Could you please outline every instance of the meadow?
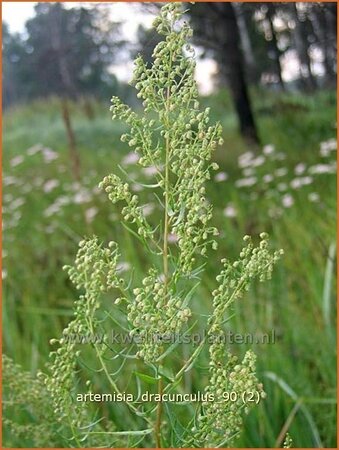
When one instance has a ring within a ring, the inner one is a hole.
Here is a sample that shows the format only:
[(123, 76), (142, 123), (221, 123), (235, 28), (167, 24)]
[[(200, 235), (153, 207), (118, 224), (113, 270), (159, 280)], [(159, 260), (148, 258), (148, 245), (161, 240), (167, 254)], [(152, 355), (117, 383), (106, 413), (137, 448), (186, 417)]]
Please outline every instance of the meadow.
[[(261, 148), (249, 148), (239, 136), (228, 93), (222, 92), (202, 99), (203, 104), (211, 107), (212, 118), (222, 122), (224, 143), (213, 156), (220, 167), (208, 184), (207, 197), (214, 206), (213, 224), (220, 230), (218, 251), (206, 258), (206, 271), (202, 279), (202, 286), (195, 294), (192, 307), (197, 315), (206, 313), (209, 306), (208, 292), (219, 269), (217, 262), (224, 255), (232, 259), (238, 254), (245, 234), (256, 236), (263, 231), (269, 232), (273, 249), (284, 248), (285, 255), (274, 270), (272, 280), (264, 285), (256, 284), (236, 306), (227, 328), (238, 333), (269, 334), (274, 330), (274, 343), (232, 345), (233, 353), (243, 354), (246, 348), (253, 348), (258, 357), (258, 378), (263, 381), (267, 397), (246, 419), (244, 432), (238, 442), (238, 447), (281, 447), (285, 432), (289, 430), (294, 447), (336, 447), (336, 285), (335, 274), (336, 244), (336, 95), (334, 91), (323, 91), (308, 95), (254, 91), (253, 95), (255, 114), (262, 142)], [(3, 345), (5, 353), (33, 375), (43, 369), (51, 349), (50, 339), (58, 336), (71, 317), (76, 293), (61, 266), (72, 263), (81, 237), (94, 234), (104, 241), (119, 239), (123, 254), (122, 272), (134, 271), (136, 278), (142, 278), (146, 260), (141, 248), (133, 242), (130, 234), (119, 225), (119, 213), (98, 188), (99, 181), (112, 171), (126, 173), (130, 180), (152, 181), (152, 170), (139, 168), (128, 146), (119, 140), (124, 131), (118, 122), (112, 122), (108, 104), (91, 101), (93, 116), (89, 117), (80, 104), (71, 104), (71, 116), (81, 161), (81, 180), (75, 180), (70, 169), (68, 145), (57, 98), (8, 109), (3, 116)], [(134, 186), (144, 204), (144, 214), (157, 221), (157, 206), (139, 183)], [(203, 356), (200, 368), (196, 368), (185, 378), (186, 388), (195, 389), (201, 387), (204, 374)], [(30, 436), (17, 436), (5, 429), (3, 446), (30, 447)], [(124, 413), (116, 410), (105, 411), (120, 425), (124, 424)], [(17, 423), (38, 420), (17, 412)], [(104, 390), (105, 384), (98, 373), (93, 373), (94, 382)], [(121, 376), (128, 376), (128, 368)]]

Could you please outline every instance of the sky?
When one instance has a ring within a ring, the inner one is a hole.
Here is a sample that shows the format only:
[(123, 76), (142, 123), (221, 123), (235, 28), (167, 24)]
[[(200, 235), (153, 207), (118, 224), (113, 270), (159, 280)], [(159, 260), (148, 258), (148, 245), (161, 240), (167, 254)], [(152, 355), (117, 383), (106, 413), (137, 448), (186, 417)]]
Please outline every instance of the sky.
[(34, 15), (34, 8), (35, 2), (2, 2), (2, 15), (3, 19), (9, 26), (11, 32), (19, 32), (23, 31), (25, 22), (26, 20)]

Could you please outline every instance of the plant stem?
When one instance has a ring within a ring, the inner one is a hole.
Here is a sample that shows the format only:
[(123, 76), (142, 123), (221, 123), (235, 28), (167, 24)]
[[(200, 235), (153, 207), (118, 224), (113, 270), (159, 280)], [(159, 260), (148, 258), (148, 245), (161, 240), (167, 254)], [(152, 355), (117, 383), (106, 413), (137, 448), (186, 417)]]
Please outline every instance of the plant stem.
[[(109, 383), (113, 389), (113, 390), (119, 394), (121, 394), (121, 392), (117, 385), (112, 378), (103, 359), (97, 344), (94, 344), (94, 348), (98, 359), (100, 363), (101, 367), (105, 374)], [(135, 413), (149, 423), (151, 423), (150, 419), (141, 416), (139, 410), (130, 402), (126, 401), (127, 406)], [(87, 324), (89, 329), (92, 334), (93, 336), (94, 334), (94, 328), (92, 320), (92, 317), (86, 319)]]
[[(164, 298), (167, 299), (168, 289), (169, 274), (168, 259), (168, 245), (169, 223), (169, 218), (168, 214), (169, 208), (169, 162), (170, 144), (169, 137), (166, 137), (165, 148), (165, 183), (164, 187), (165, 199), (164, 222), (163, 245), (163, 262), (164, 284)], [(160, 374), (158, 385), (158, 394), (161, 396), (157, 406), (155, 428), (154, 428), (156, 448), (161, 448), (161, 431), (160, 431), (163, 408), (161, 397), (163, 393), (163, 380)], [(168, 88), (167, 90), (166, 108), (167, 114), (167, 127), (169, 131), (169, 105), (170, 93)]]
[[(160, 432), (162, 414), (163, 407), (161, 399), (158, 403), (157, 408), (156, 414), (155, 431), (155, 442), (156, 448), (161, 448), (161, 430)], [(162, 377), (160, 377), (158, 383), (158, 394), (162, 396), (163, 392), (163, 381)]]

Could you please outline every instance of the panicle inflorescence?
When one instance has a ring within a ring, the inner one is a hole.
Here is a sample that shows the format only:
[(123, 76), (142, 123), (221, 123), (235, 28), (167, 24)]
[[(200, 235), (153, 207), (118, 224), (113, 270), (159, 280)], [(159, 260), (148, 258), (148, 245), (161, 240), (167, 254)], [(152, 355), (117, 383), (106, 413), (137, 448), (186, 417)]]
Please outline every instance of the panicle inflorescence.
[(190, 309), (184, 305), (183, 301), (170, 287), (165, 289), (160, 275), (156, 269), (152, 268), (142, 282), (142, 287), (135, 288), (133, 292), (135, 296), (134, 301), (128, 304), (128, 318), (134, 327), (131, 332), (131, 336), (137, 336), (140, 343), (140, 349), (137, 356), (144, 358), (146, 361), (153, 362), (160, 357), (164, 349), (162, 341), (163, 337), (169, 332), (173, 334), (179, 332), (183, 324), (186, 323), (191, 314)]
[(105, 177), (99, 185), (99, 188), (104, 190), (113, 204), (117, 203), (119, 201), (123, 201), (127, 204), (122, 210), (122, 214), (125, 221), (137, 224), (137, 230), (139, 235), (144, 238), (151, 237), (153, 233), (142, 212), (142, 207), (139, 206), (138, 196), (131, 194), (128, 183), (123, 183), (119, 177), (115, 175), (110, 175)]
[[(216, 341), (210, 347), (209, 382), (205, 389), (206, 394), (212, 395), (214, 400), (204, 402), (202, 406), (202, 410), (197, 419), (197, 427), (193, 429), (192, 438), (196, 446), (209, 448), (218, 447), (222, 445), (230, 447), (241, 430), (243, 422), (243, 413), (248, 414), (251, 404), (243, 401), (249, 396), (258, 395), (262, 398), (266, 397), (262, 384), (258, 382), (255, 372), (255, 365), (256, 357), (252, 351), (247, 351), (242, 361), (240, 363), (237, 357), (231, 354), (226, 348), (224, 343)], [(225, 399), (225, 393), (229, 393), (229, 398)]]
[[(20, 443), (25, 442), (28, 436), (32, 446), (41, 448), (52, 446), (57, 447), (62, 444), (58, 436), (56, 424), (56, 417), (51, 407), (48, 393), (44, 385), (41, 380), (34, 377), (28, 372), (24, 371), (20, 365), (14, 363), (8, 356), (2, 355), (2, 370), (3, 376), (2, 385), (4, 393), (3, 400), (3, 425)], [(25, 417), (24, 422), (19, 421), (21, 417)]]
[[(182, 14), (180, 5), (173, 3), (164, 6), (160, 15), (155, 22), (156, 29), (167, 37), (155, 47), (153, 54), (154, 62), (149, 68), (140, 55), (135, 61), (133, 83), (138, 92), (137, 96), (142, 99), (145, 113), (150, 113), (150, 117), (145, 116), (141, 118), (127, 106), (122, 104), (118, 98), (112, 97), (112, 107), (113, 117), (124, 121), (130, 126), (130, 132), (122, 135), (121, 140), (136, 150), (140, 155), (139, 164), (143, 166), (151, 166), (155, 168), (158, 187), (163, 190), (163, 196), (167, 197), (170, 231), (177, 236), (178, 257), (175, 267), (177, 277), (190, 275), (194, 267), (196, 252), (205, 255), (209, 244), (215, 250), (218, 243), (212, 238), (218, 234), (216, 227), (209, 227), (208, 223), (212, 216), (212, 208), (206, 197), (205, 182), (210, 179), (210, 171), (218, 168), (217, 163), (211, 163), (211, 156), (214, 149), (222, 143), (220, 123), (210, 125), (209, 108), (200, 111), (197, 86), (194, 77), (195, 64), (193, 48), (186, 41), (191, 35), (191, 29), (185, 21), (177, 30), (176, 22)], [(114, 175), (106, 178), (101, 186), (108, 192), (112, 201), (123, 200), (130, 201), (129, 186)], [(125, 209), (128, 218), (138, 221), (128, 205)], [(146, 237), (145, 227), (141, 226), (139, 230)]]
[(218, 332), (225, 311), (235, 300), (243, 295), (244, 291), (248, 290), (251, 282), (254, 278), (258, 278), (262, 282), (270, 278), (273, 270), (274, 265), (280, 258), (284, 250), (280, 250), (270, 253), (268, 246), (268, 237), (267, 233), (261, 233), (259, 246), (255, 247), (249, 235), (243, 238), (247, 245), (241, 250), (239, 260), (232, 263), (226, 259), (222, 259), (221, 263), (223, 267), (216, 279), (219, 285), (212, 293), (213, 301), (213, 313), (209, 319), (210, 329), (210, 333)]
[[(115, 175), (108, 175), (100, 184), (114, 204), (123, 200), (126, 204), (122, 210), (123, 219), (135, 225), (140, 236), (151, 243), (169, 264), (168, 272), (161, 279), (159, 269), (150, 269), (143, 281), (144, 285), (135, 289), (136, 295), (134, 301), (128, 303), (128, 318), (132, 326), (132, 334), (136, 333), (144, 340), (137, 355), (151, 361), (159, 357), (163, 347), (160, 341), (156, 344), (145, 341), (152, 341), (151, 337), (169, 330), (176, 332), (188, 319), (190, 312), (186, 305), (182, 306), (180, 300), (171, 287), (170, 278), (178, 279), (191, 276), (196, 262), (196, 254), (206, 255), (208, 245), (216, 250), (217, 244), (214, 238), (218, 233), (217, 228), (208, 225), (212, 215), (212, 208), (206, 197), (205, 183), (210, 179), (210, 171), (219, 168), (211, 159), (213, 150), (222, 143), (220, 123), (210, 125), (209, 108), (200, 111), (197, 86), (194, 78), (195, 62), (193, 49), (187, 41), (193, 33), (187, 23), (183, 21), (178, 27), (179, 19), (182, 15), (181, 5), (173, 3), (164, 6), (154, 25), (158, 32), (166, 37), (154, 48), (152, 65), (148, 66), (140, 55), (136, 59), (132, 83), (138, 92), (137, 97), (141, 99), (145, 114), (141, 117), (116, 97), (112, 98), (112, 119), (120, 119), (128, 125), (129, 131), (120, 137), (139, 154), (138, 164), (155, 168), (156, 186), (161, 192), (155, 196), (166, 212), (161, 226), (152, 229), (143, 215), (137, 196), (131, 194), (128, 184)], [(167, 241), (170, 233), (176, 236), (176, 243), (168, 254)]]
[(117, 267), (119, 255), (118, 250), (118, 245), (113, 241), (109, 242), (108, 247), (104, 247), (99, 242), (97, 237), (80, 241), (79, 245), (79, 249), (76, 257), (74, 266), (64, 266), (64, 270), (68, 272), (69, 277), (78, 290), (84, 288), (85, 292), (84, 296), (88, 302), (88, 306), (93, 308), (95, 300), (100, 292), (105, 292), (109, 289), (114, 288), (121, 288), (122, 280), (117, 277)]
[[(261, 233), (259, 246), (255, 247), (249, 235), (243, 238), (247, 245), (241, 250), (239, 260), (232, 263), (224, 258), (221, 262), (224, 267), (216, 279), (219, 285), (212, 293), (213, 301), (213, 310), (208, 322), (209, 326), (208, 334), (212, 341), (209, 350), (210, 357), (209, 370), (209, 382), (206, 388), (206, 393), (214, 395), (215, 402), (205, 402), (202, 412), (198, 418), (198, 426), (193, 437), (194, 441), (200, 446), (214, 447), (222, 444), (230, 446), (239, 433), (242, 427), (242, 412), (248, 413), (253, 403), (243, 403), (243, 395), (254, 393), (261, 398), (266, 397), (262, 384), (258, 382), (255, 373), (255, 363), (256, 357), (252, 351), (247, 351), (242, 362), (238, 362), (238, 358), (228, 351), (223, 338), (223, 325), (225, 312), (237, 298), (241, 297), (244, 291), (248, 290), (251, 282), (255, 278), (264, 281), (270, 277), (275, 263), (279, 260), (282, 250), (271, 253), (268, 247), (268, 237), (267, 233)], [(234, 393), (235, 400), (224, 401), (220, 398), (224, 392)]]
[[(211, 171), (219, 169), (212, 160), (212, 152), (223, 143), (221, 124), (210, 124), (210, 109), (200, 109), (197, 86), (194, 77), (195, 66), (194, 51), (188, 41), (193, 32), (182, 18), (181, 4), (176, 3), (164, 4), (154, 24), (156, 30), (165, 37), (153, 50), (153, 64), (148, 65), (140, 55), (136, 58), (132, 82), (143, 107), (143, 114), (139, 115), (116, 97), (112, 98), (112, 117), (126, 123), (128, 129), (120, 138), (139, 155), (138, 165), (151, 168), (157, 183), (146, 186), (154, 188), (154, 197), (164, 212), (162, 219), (153, 225), (150, 218), (146, 220), (138, 196), (132, 194), (129, 184), (114, 174), (106, 176), (99, 185), (113, 204), (124, 203), (121, 211), (123, 220), (137, 229), (126, 228), (141, 241), (154, 257), (150, 266), (146, 267), (138, 287), (131, 277), (128, 286), (118, 275), (117, 265), (119, 256), (117, 244), (112, 242), (105, 248), (96, 237), (80, 242), (74, 266), (65, 266), (72, 282), (83, 291), (75, 305), (75, 317), (64, 330), (58, 349), (54, 352), (45, 383), (54, 405), (54, 413), (62, 420), (67, 420), (72, 430), (84, 428), (88, 420), (84, 406), (75, 403), (73, 397), (76, 390), (75, 376), (79, 352), (69, 336), (87, 333), (94, 333), (98, 324), (96, 314), (100, 304), (100, 295), (112, 289), (121, 292), (114, 302), (117, 306), (123, 299), (126, 304), (126, 315), (131, 335), (139, 347), (136, 357), (144, 360), (147, 366), (154, 367), (167, 356), (162, 339), (168, 332), (178, 334), (192, 314), (188, 304), (192, 288), (186, 280), (197, 275), (197, 255), (205, 256), (208, 248), (216, 249), (217, 228), (209, 225), (212, 215), (212, 207), (206, 195), (206, 187)], [(214, 396), (216, 401), (204, 403), (196, 418), (196, 424), (187, 445), (196, 447), (230, 445), (241, 430), (243, 412), (247, 413), (251, 404), (243, 403), (243, 395), (255, 391), (261, 399), (265, 394), (255, 375), (255, 355), (249, 350), (240, 362), (230, 352), (221, 338), (226, 310), (247, 290), (255, 277), (262, 281), (270, 278), (274, 266), (283, 251), (271, 253), (268, 247), (268, 236), (262, 232), (259, 245), (255, 247), (248, 235), (244, 239), (246, 243), (237, 261), (221, 260), (222, 269), (217, 277), (218, 286), (212, 293), (213, 309), (208, 320), (208, 337), (213, 338), (209, 350), (209, 380), (205, 392)], [(114, 389), (120, 390), (107, 367), (104, 353), (107, 349), (106, 342), (94, 346), (103, 371)], [(157, 421), (155, 427), (155, 438), (159, 447), (162, 408), (157, 407)], [(179, 380), (183, 372), (193, 365), (198, 354), (194, 353), (173, 380)], [(235, 392), (236, 400), (223, 402), (222, 396), (224, 392)], [(133, 404), (127, 405), (139, 415), (141, 410)], [(168, 245), (170, 234), (176, 237), (175, 243)], [(158, 389), (163, 390), (161, 375)], [(143, 415), (149, 423), (153, 421)]]
[(293, 444), (293, 441), (290, 435), (288, 434), (290, 433), (286, 433), (285, 439), (283, 444), (283, 448), (291, 448)]
[(117, 270), (118, 257), (119, 257), (117, 245), (114, 241), (110, 242), (107, 248), (103, 247), (99, 242), (97, 237), (80, 241), (74, 266), (63, 266), (76, 288), (84, 291), (75, 304), (75, 317), (64, 330), (62, 339), (52, 339), (51, 344), (59, 343), (59, 348), (51, 353), (52, 361), (49, 366), (50, 375), (45, 378), (45, 384), (54, 404), (54, 411), (60, 421), (67, 419), (70, 423), (72, 429), (81, 427), (88, 418), (85, 412), (85, 408), (82, 404), (74, 403), (74, 375), (80, 351), (76, 349), (76, 342), (72, 337), (85, 335), (89, 333), (93, 334), (96, 323), (95, 318), (95, 312), (100, 307), (99, 298), (100, 294), (114, 288), (123, 290), (124, 282), (118, 277)]

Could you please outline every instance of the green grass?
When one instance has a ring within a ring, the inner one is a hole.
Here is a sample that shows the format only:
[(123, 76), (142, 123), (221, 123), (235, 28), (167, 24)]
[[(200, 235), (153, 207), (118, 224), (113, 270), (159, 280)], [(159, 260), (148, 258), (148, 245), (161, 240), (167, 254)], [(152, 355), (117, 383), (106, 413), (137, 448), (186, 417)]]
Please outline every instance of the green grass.
[[(197, 315), (207, 311), (210, 305), (209, 293), (218, 270), (219, 256), (236, 257), (244, 234), (257, 234), (264, 230), (270, 233), (273, 247), (285, 249), (285, 255), (274, 272), (272, 280), (264, 285), (256, 285), (235, 307), (235, 316), (229, 321), (229, 328), (236, 332), (269, 332), (275, 330), (276, 343), (253, 346), (258, 358), (258, 374), (264, 383), (267, 397), (246, 419), (245, 430), (237, 445), (241, 447), (273, 447), (284, 424), (299, 401), (289, 429), (295, 447), (336, 447), (336, 414), (335, 289), (334, 268), (328, 258), (330, 247), (336, 239), (336, 183), (334, 174), (315, 175), (312, 183), (297, 190), (288, 188), (295, 202), (289, 209), (281, 206), (282, 194), (277, 191), (278, 181), (274, 183), (270, 197), (266, 197), (267, 188), (257, 184), (250, 188), (237, 188), (233, 182), (242, 177), (236, 158), (248, 149), (238, 134), (229, 99), (224, 92), (202, 101), (223, 124), (225, 143), (215, 156), (221, 170), (227, 172), (228, 180), (217, 183), (212, 179), (208, 187), (208, 197), (215, 206), (214, 221), (221, 233), (218, 252), (209, 256), (202, 286), (196, 294), (192, 306)], [(77, 295), (60, 267), (72, 262), (81, 236), (94, 233), (104, 240), (119, 239), (124, 259), (134, 267), (136, 279), (140, 279), (148, 261), (127, 231), (120, 227), (117, 212), (102, 194), (93, 193), (87, 202), (80, 204), (71, 202), (49, 217), (45, 215), (46, 209), (60, 196), (74, 198), (67, 143), (57, 98), (46, 102), (38, 102), (7, 111), (3, 119), (4, 221), (5, 226), (3, 241), (5, 278), (3, 288), (3, 329), (4, 351), (33, 374), (43, 368), (50, 350), (49, 339), (58, 336), (72, 314), (72, 304)], [(325, 162), (319, 154), (319, 143), (335, 137), (336, 93), (328, 91), (308, 96), (253, 92), (257, 122), (263, 144), (273, 144), (278, 152), (286, 154), (285, 160), (260, 166), (257, 171), (263, 176), (283, 166), (289, 169), (284, 181), (292, 181), (294, 166), (301, 162), (309, 166)], [(72, 120), (81, 157), (82, 184), (90, 193), (106, 173), (119, 172), (118, 165), (130, 149), (118, 139), (123, 129), (111, 120), (107, 105), (93, 103), (94, 119), (90, 121), (80, 106), (72, 105)], [(41, 153), (28, 157), (25, 150), (38, 143), (59, 153), (56, 160), (46, 164)], [(206, 372), (203, 368), (206, 357), (204, 353), (201, 358), (201, 368), (194, 369), (186, 381), (196, 389), (203, 389)], [(104, 411), (123, 429), (130, 419), (125, 410), (108, 406)], [(52, 178), (61, 184), (50, 192), (44, 192), (43, 185)], [(92, 222), (86, 224), (84, 217), (89, 208), (97, 208), (97, 214)], [(5, 431), (5, 446), (24, 445)], [(110, 392), (99, 374), (94, 374), (95, 382), (102, 392)], [(230, 202), (237, 212), (236, 217), (225, 217), (223, 211)], [(11, 167), (11, 160), (19, 155), (26, 155), (22, 164)], [(139, 168), (127, 166), (132, 177), (140, 177)], [(247, 346), (234, 345), (232, 351), (242, 354)], [(312, 203), (307, 197), (312, 193), (317, 193), (320, 201)], [(152, 201), (147, 191), (140, 194), (145, 203)], [(14, 184), (5, 185), (9, 175), (15, 177)], [(17, 198), (23, 198), (23, 204), (14, 209)], [(272, 209), (282, 210), (272, 218)], [(254, 192), (259, 194), (255, 201), (252, 197)], [(159, 217), (155, 209), (154, 222)]]

